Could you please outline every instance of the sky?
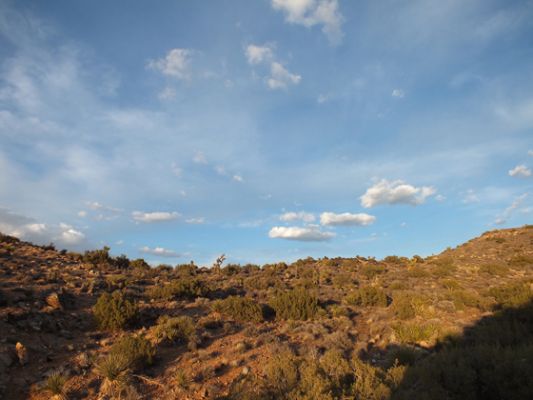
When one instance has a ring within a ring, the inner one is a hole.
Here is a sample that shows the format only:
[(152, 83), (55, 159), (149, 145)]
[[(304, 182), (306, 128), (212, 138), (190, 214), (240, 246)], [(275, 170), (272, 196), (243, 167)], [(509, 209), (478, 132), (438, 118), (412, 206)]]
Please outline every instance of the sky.
[(208, 266), (222, 253), (233, 263), (292, 261), (304, 257), (432, 255), (489, 230), (519, 226), (533, 222), (533, 2), (481, 0), (410, 1), (278, 0), (162, 1), (0, 0), (0, 231), (30, 241), (78, 251), (109, 245), (113, 254), (173, 265), (191, 261)]

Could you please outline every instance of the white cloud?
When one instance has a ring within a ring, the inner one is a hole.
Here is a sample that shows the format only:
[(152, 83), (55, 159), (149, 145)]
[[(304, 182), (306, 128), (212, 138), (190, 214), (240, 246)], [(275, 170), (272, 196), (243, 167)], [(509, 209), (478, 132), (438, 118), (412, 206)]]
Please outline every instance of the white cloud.
[(74, 246), (81, 244), (85, 241), (85, 234), (80, 231), (75, 229), (70, 225), (63, 223), (56, 225), (50, 225), (38, 222), (31, 218), (14, 213), (6, 209), (0, 208), (0, 232), (37, 244), (43, 244), (53, 242), (61, 245)]
[(269, 232), (269, 238), (277, 238), (289, 240), (304, 241), (326, 241), (331, 239), (331, 238), (335, 237), (335, 233), (331, 232), (325, 232), (321, 231), (316, 227), (283, 227), (279, 226), (277, 227), (273, 227)]
[(121, 209), (105, 205), (95, 201), (91, 202), (86, 202), (86, 203), (88, 207), (89, 208), (94, 211), (105, 211), (113, 213), (120, 213), (124, 210)]
[(382, 204), (409, 204), (414, 206), (423, 204), (428, 197), (436, 193), (436, 190), (431, 186), (416, 187), (406, 183), (401, 180), (391, 181), (384, 179), (382, 179), (371, 187), (360, 197), (362, 207), (369, 208)]
[(167, 76), (182, 80), (190, 78), (190, 64), (192, 52), (191, 50), (187, 49), (176, 48), (169, 51), (164, 58), (148, 61), (148, 67), (158, 71)]
[(273, 50), (271, 46), (267, 45), (263, 46), (259, 46), (251, 44), (246, 47), (245, 52), (246, 57), (249, 64), (259, 64), (273, 59)]
[(85, 210), (81, 210), (76, 214), (80, 217), (83, 218), (87, 216), (87, 212)]
[(286, 222), (290, 222), (300, 220), (304, 222), (309, 223), (315, 221), (315, 216), (311, 213), (309, 213), (302, 211), (298, 212), (287, 212), (281, 215), (279, 219), (282, 221)]
[(531, 169), (530, 169), (524, 165), (517, 165), (516, 167), (508, 171), (509, 176), (516, 177), (530, 177), (532, 174)]
[(237, 182), (243, 182), (243, 180), (242, 176), (236, 174), (234, 175), (233, 175), (232, 179)]
[(391, 94), (392, 97), (403, 98), (405, 96), (405, 92), (403, 90), (399, 89), (394, 89)]
[(76, 245), (81, 243), (85, 240), (85, 235), (81, 232), (75, 229), (71, 226), (67, 224), (61, 223), (60, 227), (62, 231), (59, 237), (61, 242), (68, 245)]
[(366, 226), (370, 225), (374, 223), (377, 217), (364, 213), (359, 213), (355, 214), (349, 213), (342, 213), (338, 214), (331, 212), (323, 212), (320, 216), (320, 222), (322, 225), (357, 226)]
[(288, 85), (297, 85), (301, 81), (301, 77), (302, 76), (290, 73), (283, 65), (278, 62), (272, 62), (271, 66), (270, 77), (267, 78), (267, 84), (270, 89), (284, 89), (288, 87)]
[(272, 6), (275, 10), (282, 11), (285, 15), (286, 22), (311, 27), (317, 25), (322, 25), (322, 30), (332, 44), (338, 44), (342, 39), (342, 35), (341, 26), (344, 19), (338, 8), (338, 0), (272, 0)]
[(147, 223), (160, 222), (169, 221), (177, 219), (181, 215), (176, 212), (146, 212), (134, 211), (132, 214), (133, 219), (136, 221)]
[(139, 249), (142, 253), (159, 256), (173, 258), (180, 257), (180, 254), (172, 250), (169, 250), (162, 247), (159, 247), (151, 248), (147, 246), (145, 246)]

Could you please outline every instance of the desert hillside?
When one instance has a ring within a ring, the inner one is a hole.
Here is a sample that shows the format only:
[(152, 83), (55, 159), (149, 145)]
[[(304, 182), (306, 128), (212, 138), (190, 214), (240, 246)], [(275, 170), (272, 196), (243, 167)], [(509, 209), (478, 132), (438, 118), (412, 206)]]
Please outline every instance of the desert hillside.
[(107, 248), (80, 254), (57, 250), (52, 246), (37, 246), (5, 235), (0, 236), (0, 398), (9, 399), (330, 399), (533, 399), (533, 315), (531, 305), (533, 294), (533, 225), (519, 228), (490, 231), (462, 245), (428, 258), (389, 256), (382, 260), (361, 257), (345, 258), (302, 259), (291, 264), (253, 265), (225, 265), (222, 257), (215, 266), (203, 269), (191, 264), (150, 268), (144, 261), (110, 256)]

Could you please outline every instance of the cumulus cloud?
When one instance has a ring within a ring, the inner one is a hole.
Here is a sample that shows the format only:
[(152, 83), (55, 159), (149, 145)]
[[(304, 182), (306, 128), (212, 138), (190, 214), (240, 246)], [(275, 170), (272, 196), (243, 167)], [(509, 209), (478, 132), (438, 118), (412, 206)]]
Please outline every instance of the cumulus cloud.
[(269, 65), (270, 69), (269, 74), (265, 79), (267, 85), (271, 90), (281, 89), (285, 89), (290, 85), (296, 85), (300, 83), (301, 79), (300, 75), (292, 73), (280, 62), (275, 57), (272, 46), (259, 46), (251, 44), (246, 47), (245, 54), (249, 64), (262, 64)]
[(131, 214), (134, 220), (140, 222), (149, 223), (169, 221), (177, 219), (181, 215), (176, 212), (145, 212), (135, 211)]
[(321, 231), (316, 227), (312, 226), (308, 227), (287, 227), (277, 226), (272, 228), (269, 232), (269, 238), (277, 238), (289, 240), (302, 241), (325, 241), (329, 240), (334, 237), (335, 237), (335, 233), (331, 232), (327, 232)]
[(287, 212), (281, 215), (279, 219), (282, 221), (287, 222), (297, 221), (300, 220), (307, 223), (313, 222), (315, 220), (315, 216), (311, 213), (303, 212), (305, 211), (301, 211), (299, 212)]
[(405, 92), (403, 90), (399, 89), (394, 89), (391, 94), (393, 96), (391, 97), (403, 98), (405, 96)]
[(517, 165), (516, 167), (508, 171), (509, 176), (514, 177), (530, 177), (532, 174), (531, 169), (530, 169), (524, 165)]
[(273, 62), (271, 65), (271, 73), (267, 80), (267, 84), (270, 89), (286, 89), (290, 85), (297, 85), (301, 80), (301, 76), (290, 72), (281, 64), (277, 62)]
[(61, 231), (60, 234), (60, 241), (65, 244), (70, 245), (76, 245), (81, 243), (85, 240), (85, 235), (81, 232), (75, 229), (71, 226), (67, 224), (61, 223), (60, 226)]
[(317, 25), (322, 26), (322, 31), (328, 38), (331, 44), (339, 44), (343, 36), (341, 28), (344, 19), (338, 8), (338, 0), (272, 0), (272, 7), (276, 10), (284, 13), (286, 22), (310, 27)]
[(173, 258), (180, 257), (180, 254), (172, 250), (169, 250), (162, 247), (158, 247), (152, 248), (145, 246), (139, 249), (143, 253), (157, 256), (164, 257)]
[(165, 57), (158, 59), (148, 61), (148, 68), (159, 71), (164, 75), (178, 79), (185, 80), (190, 78), (190, 66), (192, 51), (188, 49), (176, 48), (168, 52)]
[(349, 213), (342, 213), (338, 214), (331, 212), (323, 212), (320, 216), (320, 222), (322, 225), (343, 226), (366, 226), (370, 225), (374, 223), (377, 217), (364, 213), (359, 213), (355, 214)]
[(423, 204), (428, 197), (436, 193), (435, 188), (428, 186), (416, 187), (406, 183), (402, 180), (390, 181), (382, 179), (371, 187), (360, 197), (362, 207), (369, 208), (382, 204), (409, 204), (414, 206)]
[(237, 182), (243, 182), (243, 180), (242, 176), (236, 174), (234, 175), (233, 175), (232, 179)]
[(63, 223), (56, 225), (51, 225), (39, 222), (32, 218), (17, 214), (7, 209), (0, 208), (0, 232), (28, 241), (38, 244), (43, 244), (53, 242), (67, 246), (75, 246), (81, 244), (85, 241), (85, 234), (70, 225)]
[(245, 52), (246, 57), (249, 64), (259, 64), (263, 62), (273, 60), (273, 50), (272, 46), (267, 45), (263, 46), (253, 45), (255, 44), (251, 44), (246, 47)]

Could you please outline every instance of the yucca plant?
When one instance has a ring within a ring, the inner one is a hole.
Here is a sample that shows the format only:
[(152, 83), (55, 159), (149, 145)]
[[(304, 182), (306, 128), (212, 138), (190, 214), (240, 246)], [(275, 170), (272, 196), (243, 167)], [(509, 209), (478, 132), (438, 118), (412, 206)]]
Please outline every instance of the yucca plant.
[(46, 381), (43, 387), (43, 391), (50, 394), (50, 400), (65, 400), (67, 399), (65, 387), (66, 379), (65, 377), (58, 373), (49, 376)]

